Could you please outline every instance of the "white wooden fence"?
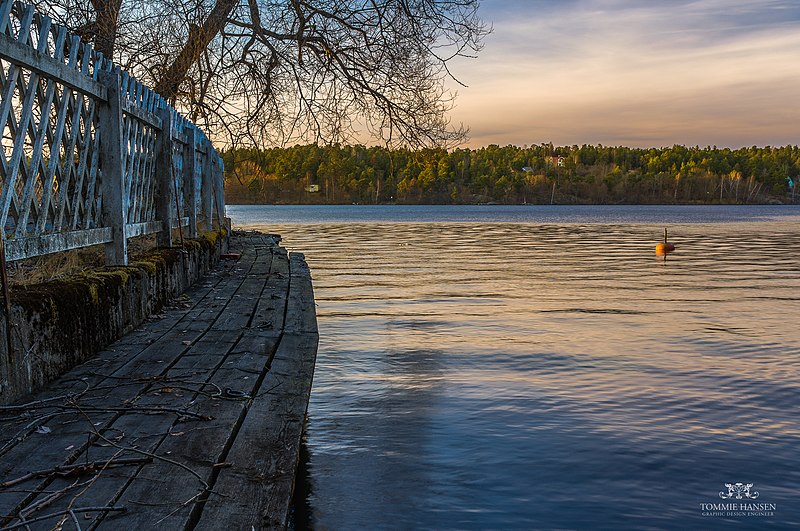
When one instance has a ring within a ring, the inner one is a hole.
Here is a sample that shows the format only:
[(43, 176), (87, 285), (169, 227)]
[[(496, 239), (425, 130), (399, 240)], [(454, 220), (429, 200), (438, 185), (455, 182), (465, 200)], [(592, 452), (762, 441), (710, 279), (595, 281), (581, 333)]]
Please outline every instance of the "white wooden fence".
[(127, 265), (127, 238), (157, 232), (159, 245), (172, 245), (171, 229), (181, 226), (188, 237), (196, 237), (199, 223), (209, 228), (224, 218), (223, 163), (204, 133), (165, 102), (162, 97), (124, 72), (80, 39), (24, 3), (0, 0), (0, 125), (2, 129), (0, 156), (0, 229), (8, 261), (92, 245), (105, 244), (108, 265)]

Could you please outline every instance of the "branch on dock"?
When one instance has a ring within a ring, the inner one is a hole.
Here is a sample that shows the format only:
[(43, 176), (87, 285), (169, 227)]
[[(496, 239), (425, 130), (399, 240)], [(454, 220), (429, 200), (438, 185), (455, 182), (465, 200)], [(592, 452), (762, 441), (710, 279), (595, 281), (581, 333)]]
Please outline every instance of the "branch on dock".
[[(122, 377), (109, 375), (105, 375), (100, 373), (91, 373), (94, 375), (117, 380), (125, 380), (131, 383), (161, 383), (164, 385), (157, 389), (147, 389), (140, 394), (150, 393), (167, 392), (172, 389), (178, 389), (192, 393), (216, 399), (239, 400), (245, 400), (249, 398), (248, 396), (239, 394), (234, 391), (225, 390), (221, 389), (218, 385), (212, 382), (201, 382), (183, 379), (186, 376), (175, 376), (159, 375), (155, 377), (141, 378), (143, 377)], [(213, 387), (215, 392), (211, 393), (203, 390), (206, 387)], [(260, 371), (245, 371), (255, 374), (260, 374)], [(197, 386), (196, 388), (187, 386)]]
[(106, 506), (104, 507), (83, 507), (68, 509), (34, 518), (24, 520), (19, 523), (4, 527), (4, 531), (8, 531), (28, 526), (33, 523), (67, 515), (71, 513), (100, 512), (104, 513), (113, 512), (126, 512), (127, 508), (123, 506)]
[(214, 417), (196, 413), (183, 409), (163, 407), (153, 407), (141, 406), (117, 408), (109, 407), (81, 406), (75, 405), (63, 405), (55, 407), (67, 410), (80, 411), (86, 413), (138, 413), (143, 414), (166, 413), (172, 413), (182, 417), (192, 418), (207, 421), (214, 420)]
[[(173, 381), (185, 377), (183, 376), (173, 376), (162, 374), (151, 376), (123, 376), (109, 375), (93, 371), (88, 374), (94, 376), (98, 376), (104, 378), (116, 380), (125, 380), (136, 383), (165, 382)], [(187, 373), (187, 377), (193, 375)]]
[(71, 475), (81, 475), (95, 472), (100, 469), (122, 466), (146, 464), (152, 462), (152, 458), (127, 458), (123, 459), (96, 461), (71, 465), (61, 465), (45, 469), (33, 471), (26, 474), (15, 479), (0, 483), (0, 488), (5, 488), (10, 487), (31, 479), (45, 477), (52, 475), (58, 475), (64, 477)]
[(67, 401), (76, 399), (82, 396), (91, 388), (87, 381), (81, 381), (86, 387), (81, 391), (64, 395), (29, 402), (24, 404), (0, 406), (0, 412), (9, 411), (20, 411), (32, 409), (36, 409), (42, 407), (50, 407), (49, 403), (61, 400)]
[(73, 509), (71, 509), (67, 512), (72, 519), (76, 527), (76, 531), (82, 531), (79, 521)]
[(174, 465), (185, 470), (197, 478), (205, 489), (206, 490), (210, 491), (211, 489), (210, 485), (202, 478), (202, 476), (191, 468), (179, 462), (157, 454), (136, 448), (127, 446), (123, 446), (116, 443), (102, 435), (99, 431), (93, 430), (94, 435), (101, 439), (110, 445), (120, 450), (133, 452), (142, 455)]
[[(82, 485), (84, 488), (74, 496), (73, 496), (68, 505), (69, 514), (74, 516), (75, 505), (80, 497), (87, 492), (108, 468), (109, 468), (108, 463), (115, 461), (123, 454), (123, 450), (119, 450), (111, 457), (105, 465), (101, 467), (91, 479), (83, 484)], [(56, 529), (62, 529), (67, 517), (66, 513), (54, 527)], [(81, 531), (79, 525), (76, 531)], [(86, 456), (88, 462), (88, 450)], [(103, 518), (104, 516), (106, 513), (103, 513)]]
[(89, 485), (94, 482), (95, 477), (82, 483), (77, 480), (70, 485), (61, 489), (49, 493), (43, 498), (38, 499), (36, 502), (19, 511), (18, 517), (22, 520), (31, 514), (48, 506), (62, 497), (71, 490), (78, 487)]
[(196, 494), (184, 502), (174, 510), (157, 521), (155, 523), (156, 526), (160, 525), (163, 521), (171, 517), (177, 513), (185, 507), (194, 502), (206, 491), (201, 491)]
[(61, 412), (49, 413), (49, 414), (38, 417), (16, 433), (9, 439), (6, 442), (0, 449), (0, 456), (4, 455), (10, 449), (17, 444), (23, 441), (38, 427), (42, 425), (46, 421), (56, 417), (68, 413), (63, 411)]

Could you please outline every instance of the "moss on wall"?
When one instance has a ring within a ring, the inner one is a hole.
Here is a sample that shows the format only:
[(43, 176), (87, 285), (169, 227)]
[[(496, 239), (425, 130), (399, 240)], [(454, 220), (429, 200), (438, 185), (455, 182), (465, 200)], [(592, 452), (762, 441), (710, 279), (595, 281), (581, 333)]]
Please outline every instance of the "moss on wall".
[(200, 277), (218, 260), (223, 242), (227, 243), (227, 231), (205, 233), (195, 240), (185, 240), (183, 247), (154, 249), (136, 257), (128, 266), (96, 268), (55, 281), (11, 288), (13, 351), (10, 357), (4, 352), (1, 359), (11, 358), (10, 371), (2, 371), (9, 375), (10, 382), (1, 382), (0, 404), (7, 403), (33, 391), (82, 361), (142, 322), (151, 314), (157, 312), (173, 297), (178, 295)]

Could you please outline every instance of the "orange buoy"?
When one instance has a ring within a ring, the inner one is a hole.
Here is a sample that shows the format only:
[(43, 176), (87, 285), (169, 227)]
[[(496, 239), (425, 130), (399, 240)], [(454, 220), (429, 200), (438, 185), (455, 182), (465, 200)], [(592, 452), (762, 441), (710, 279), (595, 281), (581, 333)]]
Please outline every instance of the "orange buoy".
[(661, 243), (656, 245), (656, 254), (660, 256), (666, 254), (675, 250), (675, 246), (673, 244), (665, 243)]
[(665, 256), (669, 253), (675, 250), (675, 246), (673, 244), (667, 243), (667, 239), (668, 235), (667, 232), (667, 228), (664, 228), (664, 242), (657, 244), (655, 250), (657, 256)]

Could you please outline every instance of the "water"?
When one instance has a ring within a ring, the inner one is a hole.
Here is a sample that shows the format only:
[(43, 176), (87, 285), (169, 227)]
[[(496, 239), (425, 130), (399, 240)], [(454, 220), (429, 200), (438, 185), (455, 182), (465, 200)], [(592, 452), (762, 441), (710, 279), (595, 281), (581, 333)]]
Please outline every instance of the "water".
[(364, 205), (342, 206), (297, 205), (291, 206), (238, 205), (228, 207), (228, 215), (232, 216), (238, 226), (262, 227), (277, 224), (309, 224), (342, 222), (346, 223), (407, 222), (479, 222), (494, 223), (503, 222), (558, 223), (562, 224), (589, 223), (633, 223), (637, 224), (745, 222), (778, 221), (800, 221), (800, 207), (787, 205), (783, 206), (744, 205), (736, 206), (671, 206), (667, 205), (583, 206), (486, 205), (480, 206), (448, 206), (412, 205), (380, 206)]
[[(800, 209), (788, 207), (557, 207), (353, 207), (228, 207), (234, 223), (281, 233), (288, 248), (305, 252), (314, 276), (321, 338), (307, 432), (310, 519), (316, 529), (662, 529), (797, 528), (800, 524), (800, 256)], [(703, 516), (702, 503), (774, 503), (773, 516)], [(653, 255), (666, 223), (677, 249), (665, 262)], [(719, 493), (733, 482), (752, 483), (751, 498), (723, 500)]]

